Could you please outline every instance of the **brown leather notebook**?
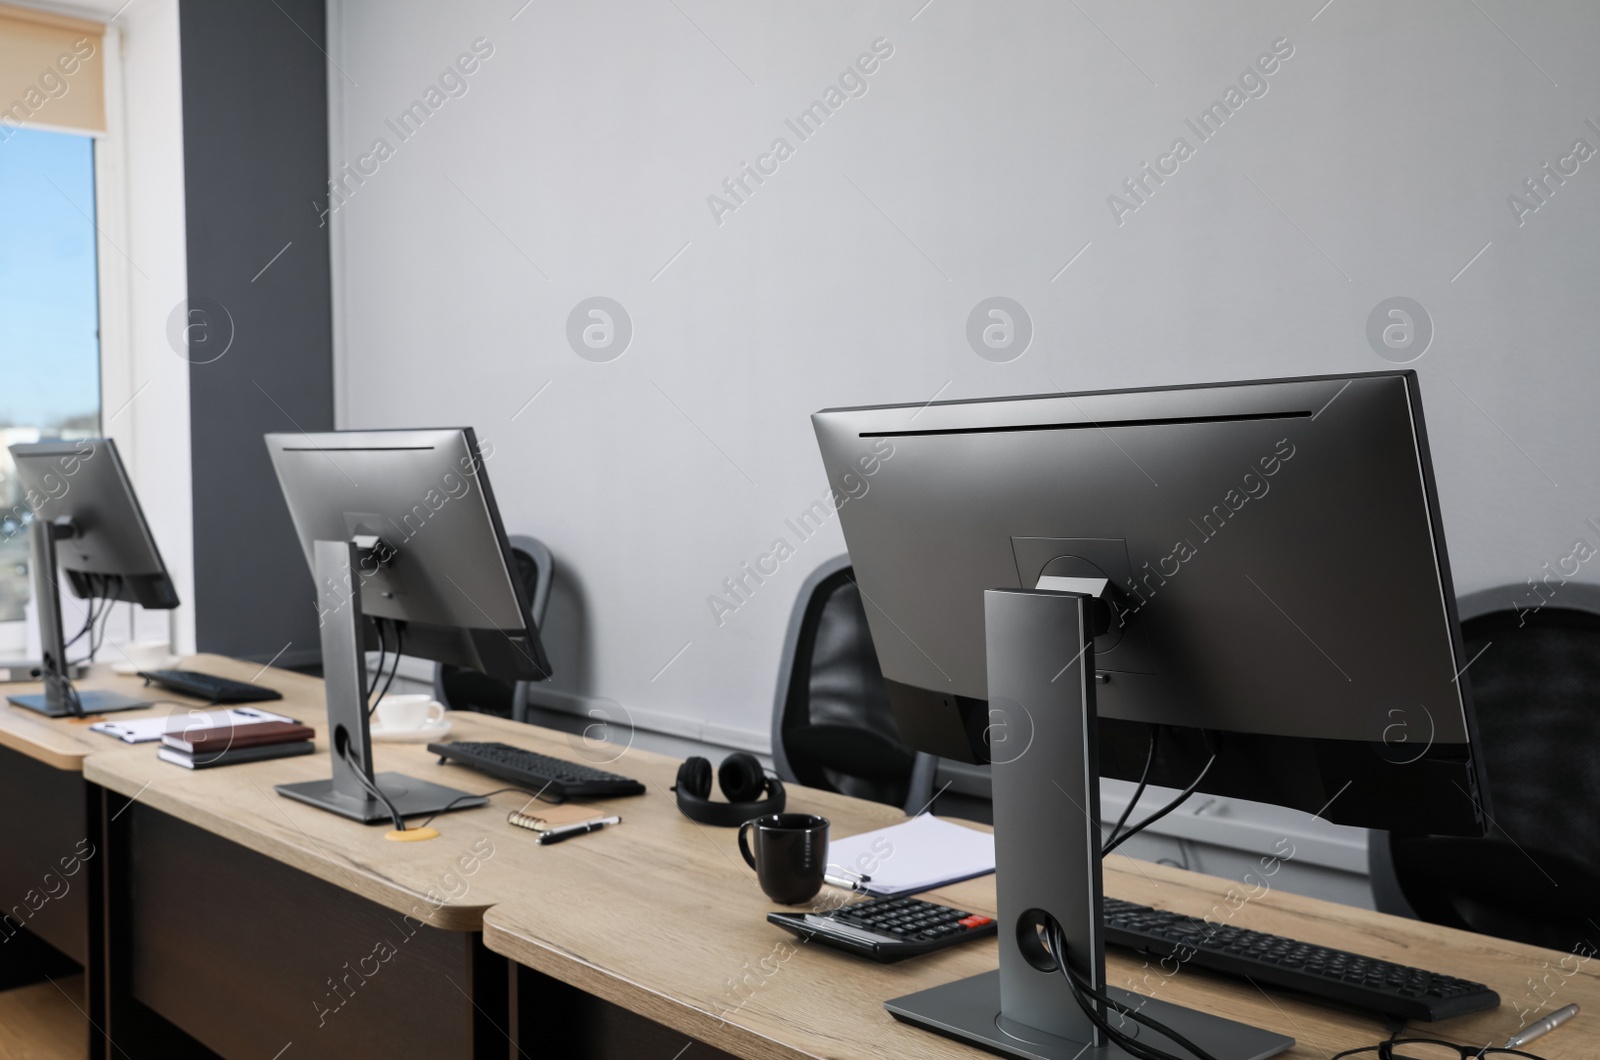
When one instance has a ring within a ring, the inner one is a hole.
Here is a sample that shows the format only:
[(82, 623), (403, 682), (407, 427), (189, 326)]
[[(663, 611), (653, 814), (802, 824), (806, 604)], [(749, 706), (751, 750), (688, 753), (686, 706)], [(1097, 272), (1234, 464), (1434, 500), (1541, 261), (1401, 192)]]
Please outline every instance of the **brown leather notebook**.
[(247, 725), (211, 727), (194, 727), (184, 732), (170, 733), (162, 737), (162, 745), (192, 754), (216, 753), (222, 750), (310, 740), (315, 736), (311, 727), (295, 722), (266, 721)]

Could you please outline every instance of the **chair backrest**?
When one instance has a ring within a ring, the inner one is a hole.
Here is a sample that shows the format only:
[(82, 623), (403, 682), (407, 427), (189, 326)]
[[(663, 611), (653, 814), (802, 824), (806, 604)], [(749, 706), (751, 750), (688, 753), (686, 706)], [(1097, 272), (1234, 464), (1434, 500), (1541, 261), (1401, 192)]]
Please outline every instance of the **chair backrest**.
[(898, 738), (861, 598), (846, 555), (826, 562), (808, 577), (796, 598), (781, 659), (773, 718), (773, 755), (779, 775), (788, 780), (904, 807), (909, 792), (914, 755)]
[[(525, 720), (526, 707), (514, 684), (473, 670), (446, 664), (437, 664), (434, 673), (434, 698), (451, 710), (468, 710)], [(540, 541), (528, 535), (510, 535), (508, 539), (515, 568), (513, 573), (520, 578), (530, 604), (530, 616), (535, 627), (542, 630), (549, 603), (553, 572), (553, 559), (549, 549)]]
[(1384, 911), (1413, 912), (1421, 919), (1570, 952), (1577, 943), (1600, 941), (1600, 930), (1590, 919), (1600, 899), (1600, 639), (1600, 589), (1570, 583), (1557, 588), (1543, 607), (1507, 607), (1512, 600), (1536, 600), (1522, 585), (1464, 598), (1460, 607), (1470, 687), (1478, 722), (1476, 753), (1483, 757), (1493, 824), (1488, 837), (1470, 838), (1373, 833), (1371, 844), (1374, 896)]

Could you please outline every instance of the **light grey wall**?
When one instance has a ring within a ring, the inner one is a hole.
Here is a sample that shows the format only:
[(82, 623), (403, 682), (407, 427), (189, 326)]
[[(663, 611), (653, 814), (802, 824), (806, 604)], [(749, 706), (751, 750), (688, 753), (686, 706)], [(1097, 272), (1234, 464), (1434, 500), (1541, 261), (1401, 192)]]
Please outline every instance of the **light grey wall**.
[[(563, 607), (584, 648), (562, 647), (560, 687), (624, 703), (639, 722), (722, 743), (764, 743), (783, 626), (804, 573), (843, 548), (834, 522), (805, 542), (786, 523), (827, 492), (806, 415), (823, 406), (1382, 369), (1417, 353), (1451, 555), (1460, 592), (1539, 577), (1584, 538), (1600, 547), (1595, 416), (1600, 157), (1586, 160), (1520, 219), (1507, 199), (1583, 141), (1600, 150), (1600, 7), (1582, 2), (1111, 3), (1107, 2), (753, 4), (713, 1), (428, 3), (330, 2), (333, 161), (356, 163), (382, 137), (392, 150), (333, 213), (339, 424), (348, 427), (470, 423), (496, 445), (490, 471), (510, 529), (544, 537), (570, 574)], [(1005, 362), (981, 358), (968, 342), (968, 313), (991, 295), (1016, 299), (1032, 321), (1031, 346)], [(625, 353), (607, 362), (581, 358), (567, 342), (568, 314), (593, 295), (621, 303), (634, 329)], [(880, 38), (894, 51), (804, 143), (787, 125)], [(481, 37), (494, 51), (404, 143), (388, 125)], [(1369, 315), (1397, 295), (1421, 303), (1434, 336), (1384, 358), (1368, 342)], [(1273, 45), (1291, 52), (1206, 142), (1188, 126)], [(797, 553), (719, 625), (707, 599), (782, 537)], [(1183, 137), (1193, 152), (1136, 210), (1115, 211), (1107, 200)], [(782, 136), (793, 153), (730, 213), (707, 199)]]

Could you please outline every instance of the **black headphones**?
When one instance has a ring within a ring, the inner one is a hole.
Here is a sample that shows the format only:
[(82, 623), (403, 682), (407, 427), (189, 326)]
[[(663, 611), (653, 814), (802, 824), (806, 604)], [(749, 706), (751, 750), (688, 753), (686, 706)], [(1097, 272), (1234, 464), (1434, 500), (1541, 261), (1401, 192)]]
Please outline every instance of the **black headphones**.
[(704, 824), (722, 827), (736, 827), (754, 818), (783, 812), (786, 804), (786, 791), (780, 779), (766, 774), (758, 760), (751, 754), (740, 752), (728, 756), (717, 769), (718, 783), (728, 802), (711, 801), (712, 767), (707, 758), (697, 756), (689, 758), (679, 767), (675, 788), (678, 810), (691, 819)]

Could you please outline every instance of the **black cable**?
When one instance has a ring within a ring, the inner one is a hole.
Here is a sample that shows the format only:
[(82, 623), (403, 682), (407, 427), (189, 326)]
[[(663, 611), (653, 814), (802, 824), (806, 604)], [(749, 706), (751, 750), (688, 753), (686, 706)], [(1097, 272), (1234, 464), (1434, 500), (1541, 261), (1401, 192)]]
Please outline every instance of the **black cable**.
[(110, 594), (111, 579), (116, 578), (120, 583), (120, 576), (103, 576), (101, 588), (103, 603), (98, 622), (98, 631), (91, 630), (90, 637), (90, 649), (89, 660), (91, 664), (95, 659), (98, 651), (104, 644), (106, 629), (115, 600)]
[(347, 744), (342, 753), (343, 760), (352, 768), (358, 780), (389, 812), (395, 831), (406, 831), (406, 825), (394, 804), (375, 782), (366, 775), (366, 771), (353, 760)]
[(79, 718), (86, 716), (80, 696), (69, 676), (69, 671), (65, 671), (59, 673), (46, 675), (46, 682), (57, 681), (68, 704), (70, 713)]
[[(375, 619), (380, 645), (380, 654), (372, 685), (368, 690), (367, 707), (367, 713), (370, 718), (375, 708), (376, 702), (373, 696), (377, 689), (378, 682), (382, 679), (387, 652), (387, 638), (385, 632), (384, 619)], [(365, 659), (363, 658), (363, 666), (365, 666)]]
[[(86, 661), (92, 661), (94, 653), (94, 631), (96, 620), (102, 618), (109, 605), (104, 603), (99, 611), (95, 605), (101, 598), (96, 596), (94, 590), (94, 575), (88, 575), (90, 589), (84, 625), (74, 637), (63, 644), (62, 658), (56, 661), (58, 672), (45, 674), (46, 685), (56, 684), (67, 703), (70, 714), (77, 717), (85, 717), (82, 700), (71, 679), (72, 668)], [(90, 654), (87, 660), (72, 661), (66, 658), (66, 649), (83, 637), (87, 633), (90, 637)]]
[[(96, 606), (102, 604), (102, 598), (96, 595), (94, 589), (94, 581), (95, 575), (85, 575), (89, 583), (89, 593), (84, 624), (72, 638), (64, 643), (63, 648), (70, 648), (87, 634), (91, 635), (91, 652), (93, 640), (92, 632), (101, 615), (100, 608)], [(80, 663), (87, 660), (78, 660)]]
[[(403, 642), (404, 627), (397, 622), (393, 622), (396, 638), (396, 645), (394, 657), (388, 678), (376, 700), (369, 708), (369, 717), (387, 694), (395, 679), (400, 661)], [(381, 660), (380, 662), (380, 677), (381, 675)]]
[(1147, 758), (1141, 773), (1136, 790), (1105, 841), (1107, 844), (1116, 842), (1130, 815), (1146, 790), (1148, 779), (1156, 754), (1160, 728), (1152, 725)]
[(1174, 1054), (1138, 1040), (1113, 1026), (1095, 1005), (1096, 1001), (1110, 1009), (1168, 1038), (1199, 1060), (1218, 1060), (1215, 1056), (1174, 1030), (1144, 1015), (1140, 1011), (1097, 990), (1068, 964), (1066, 943), (1059, 926), (1054, 924), (1051, 934), (1051, 949), (1077, 1003), (1086, 1016), (1116, 1045), (1139, 1060), (1183, 1060)]
[(1107, 856), (1128, 839), (1137, 834), (1153, 823), (1174, 811), (1193, 795), (1217, 759), (1217, 752), (1213, 751), (1205, 766), (1186, 789), (1162, 808), (1140, 822), (1112, 841), (1106, 844), (1102, 851), (1102, 857)]
[(91, 596), (86, 609), (86, 617), (83, 625), (75, 635), (62, 646), (65, 648), (69, 648), (76, 644), (93, 626), (95, 618), (95, 608), (96, 598)]
[(446, 806), (429, 817), (417, 827), (422, 828), (428, 827), (434, 819), (453, 808), (456, 804), (469, 799), (482, 797), (486, 798), (499, 794), (511, 792), (516, 792), (528, 795), (533, 799), (544, 801), (544, 791), (534, 792), (522, 787), (512, 786), (498, 789), (487, 793), (477, 794), (465, 794), (450, 801)]

